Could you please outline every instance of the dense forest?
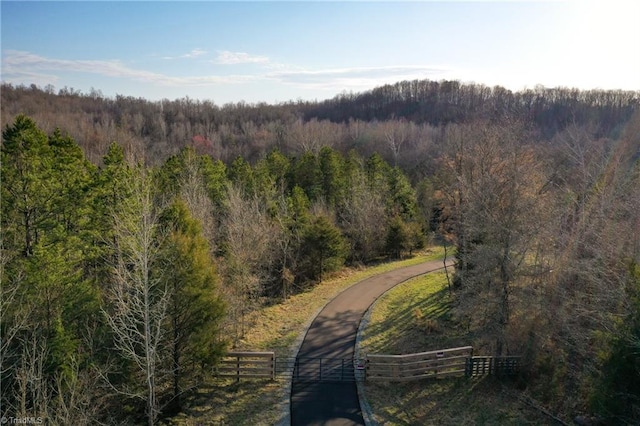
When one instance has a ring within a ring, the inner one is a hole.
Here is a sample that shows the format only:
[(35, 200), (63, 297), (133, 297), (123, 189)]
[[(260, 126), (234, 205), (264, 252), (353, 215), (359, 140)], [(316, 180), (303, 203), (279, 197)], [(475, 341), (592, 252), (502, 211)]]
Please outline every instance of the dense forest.
[(324, 102), (217, 106), (212, 102), (188, 99), (152, 101), (121, 96), (109, 99), (96, 90), (84, 95), (76, 90), (2, 85), (2, 230), (0, 274), (2, 411), (20, 417), (38, 415), (55, 424), (145, 422), (151, 424), (180, 410), (182, 394), (198, 384), (223, 352), (242, 339), (248, 313), (313, 286), (344, 265), (366, 264), (408, 255), (433, 241), (456, 247), (457, 266), (451, 285), (455, 303), (455, 321), (474, 331), (479, 347), (496, 354), (520, 354), (526, 358), (526, 385), (551, 411), (563, 413), (589, 412), (612, 424), (640, 421), (640, 105), (640, 93), (537, 88), (520, 92), (456, 82), (412, 81), (382, 87), (360, 94), (343, 94)]
[(353, 149), (366, 158), (376, 152), (389, 163), (400, 167), (410, 174), (427, 175), (435, 173), (429, 160), (439, 157), (443, 129), (446, 125), (479, 122), (494, 123), (520, 121), (536, 132), (535, 138), (548, 141), (567, 129), (585, 129), (593, 139), (619, 138), (625, 124), (640, 105), (640, 92), (537, 88), (515, 93), (498, 86), (492, 88), (476, 84), (462, 84), (456, 81), (423, 81), (401, 82), (358, 94), (342, 94), (323, 102), (291, 102), (278, 105), (237, 103), (218, 106), (214, 102), (189, 99), (153, 101), (119, 95), (107, 99), (98, 89), (83, 93), (66, 87), (56, 92), (53, 86), (43, 88), (2, 85), (1, 126), (9, 125), (18, 113), (32, 117), (48, 134), (58, 127), (65, 130), (83, 149), (88, 160), (98, 165), (111, 142), (116, 141), (148, 164), (157, 165), (186, 146), (193, 146), (199, 154), (207, 154), (228, 164), (239, 155), (252, 164), (276, 147), (285, 155), (298, 155), (307, 151), (317, 152), (322, 146), (329, 146), (345, 154)]

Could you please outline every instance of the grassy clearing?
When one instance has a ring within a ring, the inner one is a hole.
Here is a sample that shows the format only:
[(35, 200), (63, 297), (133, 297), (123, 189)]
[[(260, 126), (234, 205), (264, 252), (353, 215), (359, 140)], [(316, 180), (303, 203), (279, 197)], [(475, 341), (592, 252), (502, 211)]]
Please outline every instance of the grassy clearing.
[[(461, 378), (459, 379), (425, 380), (408, 383), (366, 383), (365, 392), (378, 424), (391, 425), (534, 425), (554, 424), (547, 417), (519, 401), (509, 385), (490, 378), (472, 380)], [(379, 299), (373, 310), (367, 327), (364, 331), (360, 349), (361, 353), (405, 354), (474, 344), (474, 337), (456, 324), (450, 316), (450, 302), (445, 273), (437, 272), (408, 281), (396, 287)]]
[[(299, 342), (316, 313), (329, 301), (343, 290), (357, 282), (374, 275), (402, 267), (413, 265), (443, 257), (444, 253), (443, 248), (435, 247), (409, 259), (382, 264), (367, 268), (347, 268), (305, 292), (295, 295), (280, 303), (260, 309), (249, 316), (247, 332), (235, 350), (274, 351), (280, 357), (294, 357)], [(278, 424), (282, 419), (286, 401), (287, 380), (283, 378), (273, 382), (266, 380), (244, 381), (238, 384), (231, 380), (219, 380), (211, 378), (198, 388), (195, 392), (188, 396), (183, 413), (166, 421), (167, 424), (182, 425), (271, 425)]]

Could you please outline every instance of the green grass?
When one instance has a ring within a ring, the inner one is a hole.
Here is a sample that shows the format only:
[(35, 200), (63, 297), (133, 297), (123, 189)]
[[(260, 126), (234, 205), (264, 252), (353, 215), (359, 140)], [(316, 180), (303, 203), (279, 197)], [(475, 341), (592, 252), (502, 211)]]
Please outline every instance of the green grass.
[(435, 272), (409, 281), (394, 288), (380, 299), (371, 313), (370, 320), (364, 332), (360, 350), (365, 353), (383, 353), (392, 354), (411, 353), (465, 345), (466, 341), (466, 336), (456, 331), (449, 317), (449, 309), (450, 301), (446, 283), (446, 276), (444, 272)]
[[(508, 384), (490, 378), (474, 379), (459, 378), (455, 379), (428, 379), (407, 383), (365, 383), (365, 392), (378, 424), (391, 425), (535, 425), (554, 424), (546, 416), (519, 401)], [(460, 346), (473, 345), (474, 337), (456, 324), (451, 315), (451, 301), (447, 287), (446, 275), (442, 272), (436, 272), (406, 282), (394, 288), (379, 299), (372, 311), (359, 348), (360, 353), (406, 354)]]
[[(295, 355), (297, 344), (317, 312), (329, 301), (346, 288), (366, 278), (395, 269), (441, 258), (445, 255), (441, 247), (434, 247), (409, 259), (381, 264), (367, 268), (345, 268), (328, 279), (302, 293), (293, 296), (281, 303), (262, 308), (249, 316), (247, 331), (235, 350), (274, 351), (278, 357), (291, 357)], [(287, 386), (286, 380), (280, 378), (273, 382), (266, 380), (246, 380), (238, 384), (233, 381), (207, 378), (203, 384), (186, 398), (185, 408), (182, 413), (166, 421), (167, 424), (180, 425), (276, 425), (282, 418)]]

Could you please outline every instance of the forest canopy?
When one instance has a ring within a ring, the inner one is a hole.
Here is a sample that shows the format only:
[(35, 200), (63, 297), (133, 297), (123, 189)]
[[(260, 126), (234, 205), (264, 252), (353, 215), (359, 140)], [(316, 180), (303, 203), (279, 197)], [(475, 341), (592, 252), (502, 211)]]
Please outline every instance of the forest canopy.
[(54, 87), (14, 86), (3, 83), (1, 89), (2, 126), (10, 124), (19, 113), (33, 117), (48, 133), (60, 126), (82, 146), (89, 161), (99, 163), (110, 142), (117, 141), (144, 158), (147, 163), (158, 164), (188, 145), (228, 164), (240, 155), (252, 164), (275, 147), (288, 156), (328, 145), (345, 154), (353, 148), (365, 158), (377, 151), (388, 163), (400, 166), (410, 174), (423, 167), (412, 154), (419, 151), (421, 159), (435, 155), (425, 145), (438, 141), (439, 129), (452, 123), (520, 121), (528, 124), (545, 140), (550, 140), (569, 127), (585, 128), (595, 138), (617, 138), (627, 122), (640, 105), (640, 91), (587, 90), (537, 87), (515, 92), (499, 86), (491, 87), (454, 81), (415, 80), (396, 83), (360, 93), (344, 93), (323, 102), (298, 101), (274, 105), (238, 103), (220, 106), (209, 100), (183, 99), (153, 101), (121, 95), (111, 99), (95, 89), (85, 93), (65, 87), (56, 92)]

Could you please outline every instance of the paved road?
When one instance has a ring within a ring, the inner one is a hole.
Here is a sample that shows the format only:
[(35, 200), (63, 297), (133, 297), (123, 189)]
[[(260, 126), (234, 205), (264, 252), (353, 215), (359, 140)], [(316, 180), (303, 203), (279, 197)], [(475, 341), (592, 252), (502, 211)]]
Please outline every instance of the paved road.
[[(360, 322), (368, 308), (381, 295), (394, 286), (413, 277), (442, 268), (443, 264), (441, 259), (395, 270), (371, 277), (355, 284), (342, 292), (325, 306), (312, 323), (298, 352), (298, 358), (336, 358), (350, 360), (354, 357), (357, 332)], [(291, 426), (323, 425), (340, 426), (365, 425), (361, 410), (355, 382), (323, 382), (293, 378), (291, 394)]]

